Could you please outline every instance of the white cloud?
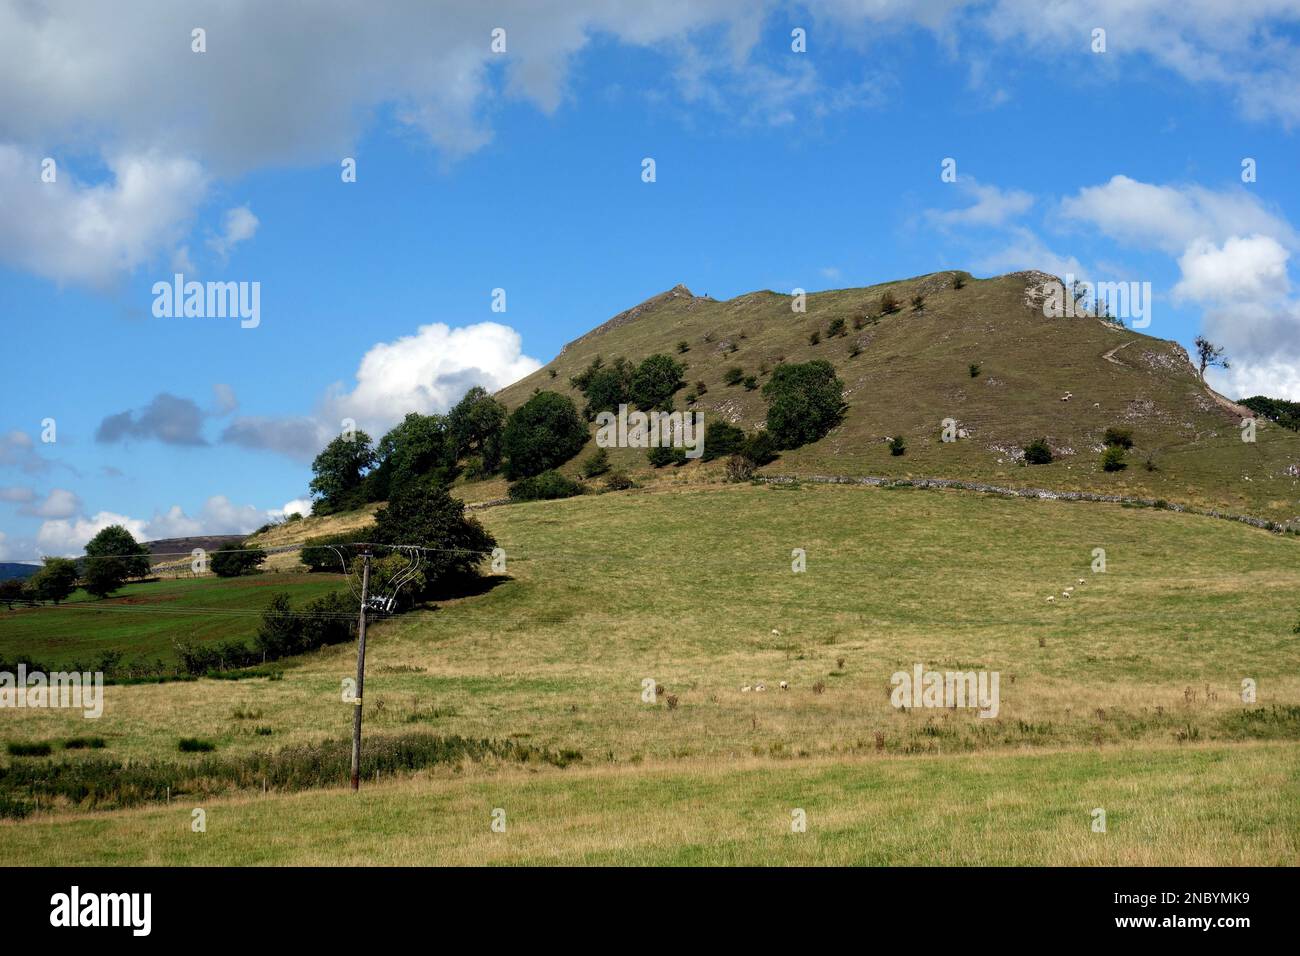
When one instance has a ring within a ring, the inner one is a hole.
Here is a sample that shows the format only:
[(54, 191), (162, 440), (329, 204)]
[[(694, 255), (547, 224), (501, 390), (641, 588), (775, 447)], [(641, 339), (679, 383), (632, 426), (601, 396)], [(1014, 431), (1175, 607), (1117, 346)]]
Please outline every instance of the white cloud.
[[(1143, 57), (1175, 73), (1190, 84), (1211, 84), (1234, 93), (1240, 111), (1251, 120), (1279, 120), (1288, 127), (1300, 122), (1300, 51), (1286, 26), (1300, 21), (1300, 10), (1292, 0), (1250, 0), (1228, 3), (1217, 0), (1191, 0), (1173, 5), (1166, 0), (1054, 0), (1048, 5), (1039, 0), (1000, 0), (978, 14), (978, 23), (1004, 49), (1013, 46), (1021, 60), (1029, 51), (1056, 58), (1073, 54), (1099, 60), (1099, 68), (1125, 69), (1133, 57)], [(1107, 52), (1099, 57), (1089, 52), (1091, 28), (1102, 25), (1107, 31)]]
[(100, 531), (112, 525), (122, 525), (138, 540), (147, 540), (145, 533), (145, 522), (108, 511), (102, 511), (88, 518), (48, 520), (42, 523), (37, 533), (36, 542), (40, 554), (54, 556), (74, 556), (82, 553), (86, 543)]
[(0, 501), (10, 502), (27, 503), (35, 500), (36, 496), (36, 492), (32, 488), (23, 486), (10, 486), (6, 487), (0, 487)]
[(61, 165), (55, 183), (41, 182), (39, 155), (0, 142), (0, 208), (6, 209), (4, 226), (0, 231), (0, 260), (53, 280), (104, 287), (121, 274), (160, 259), (174, 250), (207, 188), (207, 180), (197, 162), (154, 152), (116, 154), (107, 160), (112, 180), (94, 186), (80, 183), (66, 165)]
[(220, 258), (224, 262), (237, 244), (252, 238), (261, 224), (258, 219), (246, 205), (227, 210), (223, 220), (223, 230), (221, 234), (210, 239), (208, 244)]
[(1065, 217), (1093, 225), (1102, 233), (1118, 241), (1142, 248), (1154, 248), (1172, 254), (1180, 252), (1196, 241), (1224, 242), (1231, 236), (1250, 235), (1271, 236), (1283, 245), (1294, 248), (1298, 243), (1296, 233), (1285, 219), (1267, 209), (1259, 199), (1239, 187), (1218, 191), (1195, 185), (1174, 186), (1145, 183), (1117, 174), (1105, 184), (1081, 189), (1077, 195), (1063, 199), (1060, 209)]
[(323, 403), (325, 419), (333, 424), (346, 417), (353, 418), (364, 428), (380, 433), (411, 412), (429, 413), (444, 412), (471, 387), (478, 384), (493, 392), (540, 368), (542, 363), (522, 353), (520, 335), (512, 328), (492, 321), (456, 328), (438, 322), (419, 327), (415, 334), (372, 346), (360, 362), (354, 387), (348, 392), (340, 382), (331, 389)]
[(299, 498), (288, 501), (279, 509), (277, 509), (277, 516), (284, 517), (297, 513), (305, 517), (309, 516), (312, 512), (312, 501), (308, 498)]
[(977, 259), (974, 264), (977, 271), (996, 274), (1021, 270), (1038, 270), (1061, 277), (1071, 274), (1078, 278), (1086, 278), (1090, 273), (1073, 255), (1062, 255), (1052, 250), (1032, 230), (1022, 227), (1016, 227), (1011, 230), (1009, 239), (1002, 247)]
[(32, 474), (40, 473), (50, 470), (51, 462), (38, 454), (34, 441), (28, 434), (20, 430), (12, 430), (0, 436), (0, 467), (13, 467)]
[(1289, 292), (1287, 269), (1288, 251), (1270, 236), (1253, 235), (1248, 237), (1230, 237), (1221, 246), (1207, 240), (1195, 240), (1179, 259), (1182, 278), (1173, 290), (1175, 298), (1203, 302), (1227, 303), (1235, 301), (1264, 302), (1282, 300)]
[(67, 489), (57, 488), (50, 491), (44, 500), (38, 502), (32, 501), (20, 509), (21, 513), (38, 517), (56, 519), (69, 518), (81, 511), (81, 500), (75, 493)]
[(963, 196), (973, 199), (972, 204), (963, 208), (951, 210), (927, 210), (925, 214), (928, 220), (941, 228), (978, 226), (989, 227), (1001, 226), (1021, 216), (1031, 208), (1035, 200), (1030, 193), (1012, 189), (1005, 190), (993, 185), (981, 184), (969, 177), (962, 177), (954, 184)]

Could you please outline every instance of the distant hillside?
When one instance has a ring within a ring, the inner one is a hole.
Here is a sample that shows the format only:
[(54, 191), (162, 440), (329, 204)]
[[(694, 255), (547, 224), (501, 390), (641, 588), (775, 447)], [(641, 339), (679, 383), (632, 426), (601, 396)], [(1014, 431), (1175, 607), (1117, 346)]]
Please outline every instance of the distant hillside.
[(39, 565), (19, 563), (0, 562), (0, 580), (5, 580), (17, 578), (21, 579), (29, 577), (39, 569)]
[[(963, 275), (964, 288), (954, 288), (954, 271), (868, 287), (808, 294), (805, 314), (792, 313), (790, 296), (765, 290), (722, 301), (695, 295), (681, 284), (617, 316), (568, 344), (552, 362), (498, 394), (513, 409), (539, 388), (570, 395), (581, 409), (584, 399), (569, 382), (596, 357), (638, 360), (660, 351), (689, 365), (675, 406), (702, 381), (705, 391), (691, 408), (750, 429), (761, 426), (767, 410), (760, 388), (778, 363), (827, 359), (843, 380), (848, 411), (841, 425), (817, 443), (786, 453), (764, 470), (767, 474), (920, 476), (986, 480), (993, 483), (1149, 497), (1300, 522), (1300, 435), (1261, 418), (1254, 444), (1241, 441), (1240, 421), (1253, 413), (1204, 385), (1182, 346), (1094, 317), (1046, 318), (1040, 305), (1044, 273), (1016, 273), (980, 281)], [(1110, 426), (1131, 429), (1135, 443), (1124, 471), (1109, 473), (1099, 467), (1105, 430)], [(1045, 466), (1021, 465), (1023, 445), (1045, 437), (1057, 460)], [(621, 449), (611, 454), (617, 466), (649, 472), (643, 450)], [(725, 385), (724, 376), (733, 365), (757, 377), (758, 389)], [(953, 443), (940, 443), (941, 421), (954, 418), (967, 437)], [(704, 477), (722, 472), (717, 464), (688, 464), (677, 472)], [(880, 315), (881, 296), (886, 290), (901, 304), (898, 313)], [(904, 456), (891, 456), (886, 442), (898, 434), (908, 443)], [(574, 473), (593, 444), (564, 469)], [(843, 335), (829, 335), (836, 319), (842, 320)], [(925, 296), (919, 311), (911, 303), (914, 295)]]
[(212, 535), (159, 539), (142, 543), (149, 551), (155, 564), (167, 564), (183, 561), (187, 564), (194, 549), (202, 549), (209, 553), (238, 543), (248, 536), (235, 534)]

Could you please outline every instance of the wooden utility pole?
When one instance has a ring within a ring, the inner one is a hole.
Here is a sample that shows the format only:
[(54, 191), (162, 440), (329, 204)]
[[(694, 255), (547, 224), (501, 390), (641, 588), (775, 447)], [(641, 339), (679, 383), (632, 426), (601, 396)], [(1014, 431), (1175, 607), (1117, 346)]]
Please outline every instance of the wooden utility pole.
[(363, 575), (359, 624), (358, 650), (355, 694), (351, 767), (351, 788), (355, 791), (359, 789), (360, 758), (364, 672), (366, 640), (366, 618), (370, 564), (370, 554), (367, 550), (363, 556)]

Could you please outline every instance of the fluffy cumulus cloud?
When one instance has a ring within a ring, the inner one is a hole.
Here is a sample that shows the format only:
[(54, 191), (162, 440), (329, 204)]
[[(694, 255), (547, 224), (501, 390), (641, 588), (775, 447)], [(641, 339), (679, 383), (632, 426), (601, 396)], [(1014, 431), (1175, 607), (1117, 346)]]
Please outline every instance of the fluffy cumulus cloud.
[(509, 326), (487, 322), (456, 328), (438, 322), (420, 327), (415, 334), (373, 346), (361, 360), (354, 386), (348, 391), (340, 384), (331, 389), (324, 402), (325, 414), (330, 423), (350, 417), (364, 427), (380, 433), (412, 411), (426, 414), (445, 411), (473, 385), (480, 385), (493, 392), (540, 368), (541, 363), (523, 353), (519, 334)]
[(196, 161), (151, 150), (139, 153), (119, 153), (107, 158), (108, 173), (105, 181), (92, 185), (80, 181), (69, 163), (56, 165), (54, 182), (41, 181), (42, 154), (0, 142), (0, 208), (6, 209), (4, 225), (0, 229), (0, 260), (52, 280), (104, 287), (118, 277), (169, 253), (184, 235), (207, 187), (207, 178)]
[(1287, 270), (1288, 251), (1276, 240), (1269, 236), (1253, 235), (1246, 237), (1231, 236), (1220, 245), (1205, 239), (1193, 241), (1178, 261), (1182, 277), (1174, 289), (1175, 298), (1220, 304), (1244, 301), (1254, 303), (1279, 302), (1285, 298), (1290, 288)]
[(1084, 189), (1060, 203), (1063, 214), (1133, 248), (1161, 251), (1175, 257), (1181, 274), (1171, 293), (1176, 302), (1202, 307), (1202, 332), (1225, 349), (1233, 367), (1206, 376), (1215, 388), (1235, 398), (1259, 394), (1300, 401), (1300, 302), (1292, 298), (1288, 267), (1292, 252), (1300, 247), (1300, 236), (1287, 220), (1241, 187), (1214, 190), (1196, 185), (1155, 185), (1117, 175), (1105, 184)]
[(112, 525), (122, 525), (138, 540), (149, 540), (146, 531), (146, 522), (108, 511), (101, 511), (92, 516), (43, 521), (37, 532), (36, 545), (41, 555), (60, 556), (72, 556), (82, 553), (86, 543), (100, 531)]

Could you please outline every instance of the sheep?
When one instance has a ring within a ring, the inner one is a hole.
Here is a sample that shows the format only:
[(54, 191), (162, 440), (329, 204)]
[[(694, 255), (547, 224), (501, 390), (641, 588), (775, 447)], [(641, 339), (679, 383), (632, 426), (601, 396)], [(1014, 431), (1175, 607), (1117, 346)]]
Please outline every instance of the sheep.
[(1049, 603), (1054, 602), (1055, 598), (1054, 595), (1050, 595), (1045, 599)]
[(1073, 589), (1074, 591), (1074, 586), (1070, 586), (1064, 590), (1068, 593), (1072, 593)]
[(1067, 599), (1071, 597), (1071, 594), (1069, 590), (1062, 592), (1062, 597)]
[(766, 690), (765, 685), (760, 683), (755, 686), (755, 692), (762, 692)]
[(1077, 579), (1077, 584), (1081, 586), (1085, 584), (1085, 579), (1081, 578)]
[(745, 685), (741, 687), (741, 692), (750, 692), (752, 689), (750, 685)]
[(784, 691), (788, 690), (789, 686), (787, 681), (782, 680), (779, 684), (779, 688)]
[(780, 632), (778, 629), (774, 628), (770, 631), (773, 636), (780, 636)]

